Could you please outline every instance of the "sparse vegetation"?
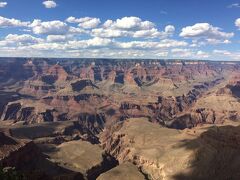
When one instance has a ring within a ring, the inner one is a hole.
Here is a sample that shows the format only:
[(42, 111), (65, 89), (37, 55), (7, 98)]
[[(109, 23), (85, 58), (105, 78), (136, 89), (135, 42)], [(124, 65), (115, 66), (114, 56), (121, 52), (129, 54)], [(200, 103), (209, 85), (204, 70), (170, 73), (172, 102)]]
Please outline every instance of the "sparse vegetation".
[(20, 172), (15, 169), (16, 168), (10, 167), (5, 167), (7, 168), (0, 167), (0, 179), (3, 180), (27, 180), (25, 176)]

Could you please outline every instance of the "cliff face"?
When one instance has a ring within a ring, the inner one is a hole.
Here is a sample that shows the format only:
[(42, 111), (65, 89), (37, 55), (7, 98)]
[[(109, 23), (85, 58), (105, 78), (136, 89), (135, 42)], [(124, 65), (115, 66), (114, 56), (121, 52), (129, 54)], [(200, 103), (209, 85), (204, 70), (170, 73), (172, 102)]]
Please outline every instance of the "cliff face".
[[(2, 59), (0, 67), (0, 130), (7, 129), (12, 137), (6, 138), (0, 134), (0, 150), (2, 147), (3, 157), (2, 162), (4, 166), (10, 165), (29, 170), (44, 167), (41, 171), (51, 169), (47, 176), (54, 177), (60, 172), (61, 177), (96, 179), (101, 174), (100, 179), (107, 177), (121, 178), (126, 173), (132, 174), (132, 177), (156, 179), (215, 179), (222, 170), (224, 179), (239, 179), (237, 170), (239, 166), (238, 160), (239, 141), (237, 127), (225, 127), (226, 124), (239, 124), (240, 120), (240, 73), (240, 62), (231, 63), (204, 61), (125, 60), (103, 59), (18, 59)], [(30, 161), (35, 156), (39, 156), (41, 161), (39, 167), (32, 160), (29, 167), (25, 167), (21, 162)], [(95, 158), (90, 155), (95, 150), (99, 152), (99, 143), (103, 149)], [(204, 167), (213, 170), (204, 177)], [(86, 169), (81, 163), (86, 161), (90, 164)], [(35, 142), (18, 140), (14, 138), (30, 139)], [(119, 166), (105, 173), (105, 172), (119, 163)], [(71, 161), (67, 158), (76, 151)], [(60, 166), (56, 165), (54, 160), (60, 161)], [(216, 129), (209, 127), (216, 124)], [(46, 160), (46, 153), (51, 161)], [(232, 133), (226, 133), (227, 129)], [(82, 166), (84, 170), (78, 170)], [(224, 150), (219, 152), (219, 148)], [(48, 154), (51, 150), (53, 154)], [(25, 154), (29, 154), (30, 159)], [(129, 160), (131, 164), (126, 164)], [(119, 176), (114, 176), (119, 172)], [(235, 161), (232, 165), (231, 160)], [(78, 164), (74, 164), (76, 160)]]
[[(136, 118), (125, 120), (122, 124), (117, 125), (110, 130), (103, 133), (101, 139), (103, 148), (117, 159), (120, 164), (130, 161), (138, 167), (150, 179), (216, 179), (233, 177), (237, 179), (240, 177), (238, 170), (240, 164), (238, 163), (239, 154), (237, 154), (239, 147), (239, 127), (226, 126), (216, 127), (209, 127), (209, 126), (194, 128), (190, 130), (180, 131), (157, 126), (146, 119)], [(227, 166), (230, 162), (231, 167)]]
[(61, 178), (78, 179), (85, 179), (81, 173), (72, 171), (64, 168), (50, 161), (49, 160), (46, 155), (44, 155), (37, 145), (32, 141), (14, 138), (0, 131), (0, 167), (14, 167), (16, 171), (21, 173), (26, 179), (57, 179)]
[(116, 167), (105, 173), (104, 173), (97, 178), (97, 180), (104, 180), (108, 179), (121, 180), (126, 178), (126, 174), (127, 176), (127, 178), (133, 180), (144, 180), (145, 178), (138, 170), (133, 164), (129, 163), (125, 163)]
[(182, 115), (178, 116), (172, 120), (168, 126), (174, 128), (182, 129), (187, 128), (191, 128), (200, 124), (222, 124), (227, 121), (238, 121), (240, 116), (239, 111), (240, 106), (238, 96), (238, 81), (237, 83), (231, 84), (226, 85), (206, 94), (201, 97), (197, 99), (196, 103), (192, 106)]
[(15, 122), (22, 121), (26, 123), (34, 123), (49, 122), (53, 122), (54, 120), (54, 114), (55, 110), (51, 107), (44, 104), (38, 102), (26, 101), (22, 100), (24, 101), (15, 102), (11, 102), (6, 105), (5, 110), (4, 110), (2, 115), (1, 120), (5, 121), (8, 120), (14, 120)]
[(34, 171), (34, 167), (28, 164), (33, 164), (37, 162), (37, 158), (35, 157), (39, 157), (40, 160), (43, 156), (40, 151), (37, 147), (32, 141), (22, 140), (17, 139), (9, 136), (2, 132), (0, 132), (0, 166), (3, 167), (14, 167), (18, 170), (30, 170), (32, 167)]
[[(237, 112), (229, 112), (229, 116), (222, 117), (225, 112), (216, 111), (213, 107), (200, 106), (194, 107), (203, 96), (206, 97), (211, 90), (219, 86), (216, 93), (219, 97), (223, 92), (236, 98), (239, 96), (237, 83), (239, 78), (238, 71), (240, 67), (239, 63), (233, 64), (224, 64), (220, 62), (183, 61), (139, 60), (124, 61), (112, 60), (64, 60), (42, 59), (6, 59), (0, 67), (1, 77), (7, 79), (11, 79), (11, 89), (13, 84), (14, 90), (19, 93), (18, 101), (7, 103), (15, 99), (8, 99), (3, 103), (1, 111), (1, 120), (8, 120), (21, 121), (29, 124), (34, 123), (58, 121), (65, 121), (71, 119), (77, 119), (81, 121), (80, 117), (87, 113), (90, 116), (96, 116), (100, 114), (106, 117), (106, 121), (109, 119), (125, 119), (131, 117), (149, 117), (152, 122), (157, 122), (163, 125), (180, 129), (195, 126), (200, 123), (221, 123), (229, 117), (233, 119), (238, 117)], [(16, 62), (18, 66), (16, 73), (10, 72), (9, 67)], [(107, 123), (102, 121), (97, 129), (102, 129), (105, 123)], [(3, 87), (7, 88), (10, 86), (5, 83)], [(228, 77), (232, 77), (231, 81)]]

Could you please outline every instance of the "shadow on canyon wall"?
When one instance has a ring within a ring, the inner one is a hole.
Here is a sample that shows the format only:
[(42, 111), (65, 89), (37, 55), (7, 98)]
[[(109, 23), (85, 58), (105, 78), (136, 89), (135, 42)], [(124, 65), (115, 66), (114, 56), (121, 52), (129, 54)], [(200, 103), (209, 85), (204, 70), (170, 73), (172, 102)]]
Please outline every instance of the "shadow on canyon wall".
[(177, 180), (203, 180), (207, 179), (216, 180), (236, 180), (240, 179), (240, 126), (236, 127), (232, 126), (223, 126), (221, 127), (213, 127), (209, 128), (206, 132), (202, 133), (199, 138), (189, 141), (183, 142), (183, 147), (190, 150), (194, 150), (196, 153), (194, 160), (191, 163), (191, 173), (182, 173), (176, 174), (173, 178)]

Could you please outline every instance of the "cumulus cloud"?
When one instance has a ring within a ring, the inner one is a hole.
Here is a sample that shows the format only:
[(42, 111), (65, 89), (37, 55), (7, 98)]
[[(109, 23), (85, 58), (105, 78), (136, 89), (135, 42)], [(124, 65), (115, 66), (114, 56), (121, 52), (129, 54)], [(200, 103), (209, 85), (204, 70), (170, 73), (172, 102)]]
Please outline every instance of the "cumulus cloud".
[(97, 47), (100, 48), (105, 47), (111, 45), (113, 41), (112, 40), (107, 38), (103, 38), (95, 37), (95, 38), (84, 40), (79, 40), (69, 41), (68, 45), (67, 46), (68, 48), (73, 49), (77, 49)]
[(89, 34), (89, 31), (86, 30), (81, 28), (75, 27), (71, 27), (70, 25), (69, 29), (69, 33), (72, 34)]
[(189, 26), (182, 28), (182, 30), (180, 34), (180, 37), (189, 38), (195, 39), (196, 40), (194, 44), (193, 45), (195, 44), (195, 46), (200, 46), (210, 44), (228, 44), (232, 42), (228, 39), (231, 39), (234, 35), (234, 33), (230, 32), (231, 33), (223, 32), (221, 28), (212, 26), (211, 24), (207, 23), (198, 23), (192, 26)]
[(8, 3), (6, 2), (0, 2), (0, 8), (2, 8), (6, 7)]
[(56, 2), (51, 0), (46, 0), (48, 1), (44, 1), (43, 4), (45, 7), (46, 8), (55, 8), (57, 6)]
[(72, 17), (67, 18), (66, 21), (66, 22), (71, 23), (78, 23), (78, 26), (83, 28), (85, 29), (89, 29), (96, 28), (101, 22), (99, 18), (86, 17), (82, 18), (77, 18), (70, 16)]
[(167, 37), (172, 35), (175, 31), (175, 27), (171, 25), (167, 25), (169, 26), (166, 26), (164, 31), (161, 32), (159, 31), (155, 28), (154, 28), (147, 30), (142, 30), (136, 31), (133, 35), (133, 37), (140, 38), (140, 37), (151, 38), (158, 38), (156, 37), (163, 38), (167, 38)]
[(175, 27), (171, 25), (169, 25), (165, 27), (165, 32), (168, 33), (174, 33), (175, 29)]
[(115, 21), (111, 20), (107, 20), (102, 26), (103, 27), (97, 28), (92, 30), (92, 36), (110, 38), (123, 37), (144, 38), (166, 38), (170, 36), (174, 33), (175, 29), (174, 26), (170, 25), (166, 26), (164, 31), (159, 31), (154, 23), (149, 21), (144, 21), (138, 17), (124, 17), (120, 19), (118, 19)]
[(155, 28), (151, 28), (153, 29), (145, 30), (140, 30), (135, 32), (134, 31), (132, 36), (136, 38), (146, 37), (150, 37), (152, 38), (156, 37), (161, 36), (161, 33)]
[(57, 20), (53, 21), (49, 21), (43, 22), (40, 20), (34, 20), (29, 27), (31, 27), (34, 34), (39, 34), (56, 35), (61, 35), (66, 34), (69, 30), (69, 26), (65, 23)]
[(37, 43), (42, 41), (42, 39), (34, 37), (28, 34), (16, 35), (18, 34), (10, 34), (6, 36), (5, 39), (5, 40), (10, 41), (25, 43)]
[(231, 42), (231, 41), (227, 39), (223, 40), (219, 39), (206, 39), (207, 44), (213, 44), (211, 45), (220, 44), (230, 44)]
[(18, 44), (18, 49), (23, 48), (31, 50), (32, 49), (42, 51), (47, 51), (52, 50), (56, 51), (60, 50), (64, 52), (67, 51), (72, 51), (91, 50), (93, 51), (103, 49), (111, 51), (129, 51), (127, 52), (134, 51), (139, 51), (143, 55), (147, 53), (153, 55), (153, 50), (155, 55), (156, 52), (156, 56), (160, 56), (160, 54), (167, 54), (168, 48), (180, 47), (184, 47), (188, 44), (183, 41), (169, 40), (171, 39), (165, 40), (161, 40), (160, 42), (156, 41), (152, 41), (148, 42), (144, 41), (135, 41), (125, 42), (117, 41), (107, 38), (95, 37), (91, 39), (81, 40), (77, 40), (71, 37), (66, 36), (62, 35), (51, 35), (47, 36), (46, 40), (38, 39), (33, 37), (27, 36), (29, 37), (8, 37), (8, 41), (13, 41), (20, 38), (19, 42), (25, 42), (27, 43)]
[(208, 23), (198, 23), (192, 26), (188, 26), (183, 28), (181, 33), (180, 34), (181, 37), (189, 37), (202, 37), (216, 39), (228, 39), (233, 37), (234, 35), (234, 33), (230, 33), (222, 32), (220, 28), (216, 27), (213, 26)]
[(22, 27), (26, 26), (25, 27), (29, 25), (31, 23), (29, 22), (23, 22), (19, 20), (12, 18), (11, 19), (0, 16), (0, 27)]
[(174, 40), (166, 39), (164, 40), (159, 41), (161, 42), (153, 41), (139, 41), (121, 42), (116, 42), (116, 45), (121, 48), (128, 49), (132, 49), (130, 48), (137, 49), (164, 49), (176, 47), (183, 47), (188, 45), (188, 43), (184, 41), (180, 41)]
[(47, 37), (47, 41), (50, 42), (64, 42), (68, 41), (71, 37), (72, 36), (60, 35), (48, 35)]
[[(73, 57), (77, 56), (86, 57), (119, 57), (126, 58), (131, 57), (152, 58), (157, 58), (161, 57), (170, 58), (209, 58), (215, 57), (218, 58), (225, 57), (231, 59), (240, 59), (240, 52), (236, 53), (227, 51), (216, 50), (212, 52), (201, 51), (200, 46), (204, 45), (221, 44), (219, 43), (229, 44), (234, 34), (225, 32), (221, 29), (213, 26), (207, 23), (198, 23), (194, 25), (183, 28), (180, 34), (181, 40), (172, 39), (176, 28), (172, 25), (168, 25), (161, 30), (152, 22), (143, 20), (138, 17), (125, 17), (114, 20), (108, 20), (101, 24), (100, 18), (88, 17), (76, 18), (72, 16), (63, 21), (58, 20), (48, 21), (43, 21), (37, 18), (31, 22), (22, 22), (21, 20), (5, 18), (0, 16), (0, 27), (23, 27), (18, 29), (20, 34), (10, 34), (0, 40), (0, 54), (20, 54), (25, 56), (27, 52), (31, 52), (27, 55), (42, 56), (58, 56)], [(240, 28), (240, 18), (235, 21), (235, 25)]]
[(98, 37), (111, 38), (124, 37), (129, 35), (129, 32), (125, 31), (123, 31), (115, 29), (110, 29), (100, 28), (96, 28), (98, 29), (93, 29), (92, 31), (92, 35)]
[(236, 18), (235, 24), (240, 30), (240, 18), (238, 18), (237, 20)]
[(16, 46), (16, 45), (18, 46), (34, 44), (38, 43), (43, 42), (43, 39), (34, 37), (28, 34), (24, 34), (20, 35), (16, 34), (10, 34), (6, 36), (4, 40), (0, 41), (0, 45), (3, 46), (8, 46), (6, 45), (12, 46)]
[(135, 29), (139, 30), (150, 29), (154, 27), (155, 26), (154, 23), (153, 23), (149, 21), (143, 21), (138, 17), (124, 17), (121, 19), (117, 19), (114, 23), (113, 21), (109, 21), (106, 23), (105, 24), (106, 27), (111, 27), (109, 26), (119, 29), (128, 29), (137, 30)]

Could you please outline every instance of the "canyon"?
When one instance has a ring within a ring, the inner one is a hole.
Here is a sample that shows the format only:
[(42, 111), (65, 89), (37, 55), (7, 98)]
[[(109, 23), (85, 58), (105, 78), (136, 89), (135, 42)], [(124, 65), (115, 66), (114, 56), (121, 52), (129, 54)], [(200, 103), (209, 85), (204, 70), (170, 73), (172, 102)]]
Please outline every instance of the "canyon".
[(134, 59), (72, 59), (23, 58), (0, 58), (0, 167), (13, 167), (28, 179), (127, 179), (179, 180), (186, 179), (239, 179), (240, 157), (239, 153), (240, 143), (240, 62), (222, 61)]

